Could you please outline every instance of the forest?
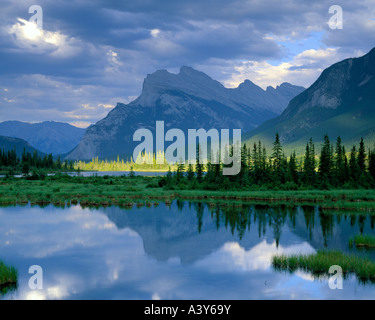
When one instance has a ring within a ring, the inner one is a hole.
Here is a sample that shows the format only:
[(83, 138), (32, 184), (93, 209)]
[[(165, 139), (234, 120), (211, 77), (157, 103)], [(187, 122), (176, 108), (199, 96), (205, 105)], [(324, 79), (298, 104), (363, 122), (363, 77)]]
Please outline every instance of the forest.
[[(177, 164), (177, 169), (173, 172), (169, 171), (167, 175), (160, 183), (168, 189), (200, 189), (211, 190), (250, 189), (263, 188), (275, 190), (323, 189), (342, 189), (365, 188), (369, 189), (375, 187), (375, 148), (366, 150), (363, 138), (348, 153), (340, 137), (332, 144), (327, 134), (324, 137), (324, 142), (318, 155), (315, 145), (311, 138), (307, 143), (303, 157), (297, 157), (295, 151), (288, 157), (284, 154), (279, 134), (276, 135), (270, 155), (261, 141), (248, 148), (245, 143), (241, 148), (241, 156), (236, 158), (241, 160), (241, 169), (238, 175), (224, 176), (222, 172), (223, 163), (213, 164), (209, 160), (205, 166), (200, 160), (198, 148), (197, 153), (197, 161), (196, 165)], [(230, 156), (233, 156), (233, 145), (230, 149)]]

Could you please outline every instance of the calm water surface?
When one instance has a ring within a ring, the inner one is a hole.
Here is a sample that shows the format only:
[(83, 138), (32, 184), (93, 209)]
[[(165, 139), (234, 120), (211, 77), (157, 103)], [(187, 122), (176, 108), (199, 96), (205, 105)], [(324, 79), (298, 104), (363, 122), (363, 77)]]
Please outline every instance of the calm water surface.
[[(271, 261), (272, 254), (291, 253), (312, 253), (321, 248), (338, 249), (375, 258), (375, 251), (359, 251), (348, 248), (348, 239), (357, 233), (374, 234), (375, 217), (363, 215), (338, 215), (320, 212), (319, 208), (309, 207), (290, 209), (248, 205), (242, 208), (212, 209), (204, 204), (175, 201), (169, 207), (162, 203), (158, 207), (125, 209), (116, 207), (93, 209), (76, 206), (57, 208), (51, 205), (43, 208), (31, 205), (0, 208), (0, 260), (19, 268), (19, 288), (0, 297), (0, 299), (250, 299), (375, 299), (375, 284), (361, 284), (353, 275), (345, 280), (343, 290), (330, 290), (327, 279), (315, 279), (312, 275), (301, 272), (289, 274), (272, 270)], [(40, 265), (43, 270), (43, 290), (30, 290), (28, 283), (31, 276), (28, 272), (31, 265)]]

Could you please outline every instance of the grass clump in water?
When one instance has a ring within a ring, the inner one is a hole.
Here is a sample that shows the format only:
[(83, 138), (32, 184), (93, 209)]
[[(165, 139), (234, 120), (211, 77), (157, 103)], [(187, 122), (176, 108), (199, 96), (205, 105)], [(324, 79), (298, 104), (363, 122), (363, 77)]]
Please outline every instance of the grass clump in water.
[(288, 256), (284, 255), (274, 256), (272, 258), (272, 265), (275, 271), (288, 271), (292, 273), (298, 270), (309, 272), (317, 276), (329, 276), (329, 268), (334, 265), (337, 265), (341, 267), (345, 278), (349, 274), (354, 274), (362, 281), (367, 282), (365, 281), (375, 282), (375, 262), (366, 258), (358, 256), (345, 254), (339, 251), (319, 251), (315, 254), (304, 255), (302, 254)]
[(17, 286), (18, 276), (18, 271), (15, 267), (9, 266), (8, 266), (1, 261), (0, 262), (0, 294), (4, 294), (9, 290), (7, 289), (13, 288)]
[(353, 239), (353, 237), (349, 239), (349, 246), (351, 246), (355, 245), (356, 247), (375, 248), (375, 236), (369, 235), (356, 235)]

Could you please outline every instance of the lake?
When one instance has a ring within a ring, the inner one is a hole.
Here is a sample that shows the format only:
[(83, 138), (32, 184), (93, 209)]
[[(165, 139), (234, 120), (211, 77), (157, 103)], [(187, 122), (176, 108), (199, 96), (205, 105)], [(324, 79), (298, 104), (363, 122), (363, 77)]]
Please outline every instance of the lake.
[[(375, 251), (367, 250), (359, 251), (348, 246), (349, 237), (359, 233), (374, 234), (375, 217), (352, 214), (338, 215), (328, 212), (321, 212), (318, 207), (273, 208), (251, 205), (240, 208), (228, 207), (219, 209), (200, 203), (192, 203), (174, 200), (170, 206), (161, 203), (157, 206), (125, 209), (113, 206), (104, 208), (83, 208), (79, 205), (62, 208), (51, 205), (44, 207), (26, 205), (0, 208), (0, 260), (17, 268), (19, 272), (18, 288), (3, 295), (0, 299), (242, 299), (375, 299), (375, 284), (362, 284), (353, 275), (344, 280), (343, 290), (330, 290), (327, 278), (316, 279), (310, 274), (302, 272), (292, 274), (274, 271), (271, 265), (272, 254), (311, 253), (323, 248), (338, 249), (375, 258)], [(39, 265), (43, 271), (43, 290), (31, 290), (29, 286), (29, 266)]]

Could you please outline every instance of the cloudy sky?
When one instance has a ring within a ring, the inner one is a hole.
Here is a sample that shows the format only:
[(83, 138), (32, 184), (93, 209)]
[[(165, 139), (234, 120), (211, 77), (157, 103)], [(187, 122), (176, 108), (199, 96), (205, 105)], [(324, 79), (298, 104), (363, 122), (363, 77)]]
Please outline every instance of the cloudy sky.
[[(176, 74), (182, 65), (190, 66), (202, 71), (229, 87), (235, 87), (247, 78), (264, 88), (286, 82), (307, 87), (315, 81), (323, 69), (345, 58), (361, 56), (375, 46), (375, 0), (352, 1), (264, 0), (129, 0), (115, 1), (93, 0), (0, 0), (0, 121), (13, 120), (36, 122), (49, 120), (67, 122), (77, 126), (85, 127), (101, 119), (119, 102), (130, 102), (140, 94), (144, 77), (158, 69), (166, 69)], [(329, 22), (334, 13), (328, 13), (331, 5), (340, 5), (343, 11), (343, 29), (331, 29)], [(29, 13), (31, 5), (40, 5), (43, 14), (42, 29), (29, 19), (37, 12)]]

